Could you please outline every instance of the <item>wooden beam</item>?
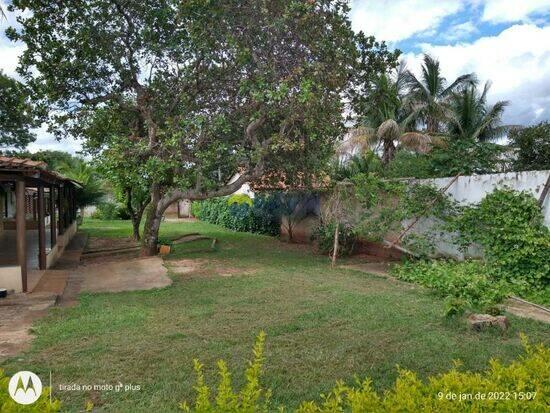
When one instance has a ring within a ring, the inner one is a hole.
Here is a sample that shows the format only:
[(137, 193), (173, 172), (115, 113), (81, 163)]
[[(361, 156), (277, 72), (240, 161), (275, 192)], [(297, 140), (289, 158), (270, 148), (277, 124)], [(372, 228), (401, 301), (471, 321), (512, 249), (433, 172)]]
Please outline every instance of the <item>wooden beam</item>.
[(46, 270), (46, 237), (45, 214), (45, 207), (44, 190), (44, 186), (40, 185), (38, 188), (37, 212), (38, 222), (38, 236), (39, 236), (38, 254), (39, 270)]
[(58, 187), (58, 198), (59, 218), (58, 233), (60, 235), (64, 233), (64, 219), (65, 215), (64, 210), (64, 187)]
[(16, 186), (16, 247), (18, 264), (21, 268), (21, 275), (23, 292), (27, 292), (27, 273), (26, 250), (26, 233), (25, 210), (25, 181), (17, 181)]
[(57, 227), (56, 220), (56, 199), (55, 188), (53, 185), (49, 187), (50, 193), (50, 227), (51, 249), (53, 249), (56, 244), (57, 239), (56, 238), (56, 231)]

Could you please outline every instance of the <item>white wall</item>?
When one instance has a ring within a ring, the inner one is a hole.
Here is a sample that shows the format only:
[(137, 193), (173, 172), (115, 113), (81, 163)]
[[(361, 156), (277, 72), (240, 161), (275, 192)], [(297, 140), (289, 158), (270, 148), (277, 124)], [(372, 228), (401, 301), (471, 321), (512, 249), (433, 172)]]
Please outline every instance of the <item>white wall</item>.
[[(446, 192), (450, 196), (462, 205), (479, 203), (485, 196), (498, 188), (508, 187), (518, 191), (526, 191), (530, 193), (538, 200), (550, 173), (550, 169), (545, 171), (530, 171), (495, 174), (464, 176), (459, 177)], [(450, 242), (451, 234), (442, 234), (436, 237), (437, 254), (461, 259), (465, 257)], [(435, 179), (413, 180), (412, 182), (431, 185), (441, 189), (448, 185), (453, 177)], [(422, 218), (410, 232), (420, 234), (430, 229), (433, 225), (433, 220), (429, 218)], [(550, 227), (550, 192), (543, 205), (544, 224)], [(477, 248), (473, 247), (468, 251), (467, 256), (479, 256), (482, 252)]]

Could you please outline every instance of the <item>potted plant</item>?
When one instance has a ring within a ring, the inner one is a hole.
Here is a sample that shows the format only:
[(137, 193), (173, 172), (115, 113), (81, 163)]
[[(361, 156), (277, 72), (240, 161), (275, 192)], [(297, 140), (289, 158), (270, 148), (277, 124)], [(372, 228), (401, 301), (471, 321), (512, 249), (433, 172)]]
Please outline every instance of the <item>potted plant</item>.
[(160, 238), (159, 236), (158, 242), (159, 250), (159, 254), (162, 255), (166, 255), (170, 253), (171, 251), (172, 241), (166, 238)]

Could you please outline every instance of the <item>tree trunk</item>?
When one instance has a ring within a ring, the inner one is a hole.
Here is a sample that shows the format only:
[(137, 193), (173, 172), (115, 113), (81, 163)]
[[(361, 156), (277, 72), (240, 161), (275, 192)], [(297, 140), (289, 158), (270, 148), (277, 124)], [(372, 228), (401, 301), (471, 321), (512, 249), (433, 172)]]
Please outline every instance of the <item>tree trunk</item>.
[(157, 254), (158, 236), (163, 213), (164, 211), (159, 211), (160, 193), (160, 189), (158, 184), (153, 184), (151, 190), (151, 200), (147, 211), (141, 247), (141, 256), (153, 256)]
[(140, 218), (138, 221), (137, 217), (133, 216), (132, 217), (133, 236), (133, 240), (138, 241), (140, 241), (141, 237), (140, 236), (140, 230), (139, 232), (140, 226)]
[(334, 267), (335, 265), (338, 252), (339, 240), (339, 225), (337, 222), (336, 225), (334, 237), (334, 242), (332, 259), (331, 266)]

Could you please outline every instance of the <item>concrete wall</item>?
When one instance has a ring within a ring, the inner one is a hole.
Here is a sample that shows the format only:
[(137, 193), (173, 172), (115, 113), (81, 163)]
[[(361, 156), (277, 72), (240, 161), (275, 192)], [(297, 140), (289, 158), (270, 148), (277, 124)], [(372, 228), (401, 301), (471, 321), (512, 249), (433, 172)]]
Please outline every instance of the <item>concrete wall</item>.
[[(550, 173), (550, 171), (526, 171), (522, 172), (466, 176), (461, 177), (445, 192), (461, 205), (469, 205), (478, 203), (487, 195), (495, 190), (507, 187), (519, 191), (526, 191), (532, 194), (535, 198), (539, 198)], [(434, 233), (437, 255), (463, 259), (467, 257), (479, 257), (483, 254), (479, 247), (473, 246), (464, 254), (457, 249), (452, 242), (452, 234), (444, 234)], [(436, 223), (432, 218), (427, 217), (419, 220), (418, 224), (410, 232), (415, 234), (426, 234), (432, 229)], [(411, 181), (421, 184), (430, 184), (441, 189), (448, 185), (453, 177), (435, 179), (417, 180)], [(543, 205), (544, 223), (550, 227), (550, 195), (549, 193)], [(403, 223), (404, 227), (411, 221)]]
[[(544, 171), (529, 171), (482, 175), (464, 176), (461, 177), (445, 192), (462, 205), (479, 203), (485, 196), (498, 188), (500, 189), (506, 187), (519, 191), (526, 191), (530, 193), (538, 199), (550, 174), (550, 170)], [(444, 178), (417, 180), (412, 181), (424, 184), (431, 184), (438, 188), (444, 188), (453, 179), (453, 177)], [(545, 218), (545, 224), (550, 227), (550, 193), (543, 204), (543, 211)]]

